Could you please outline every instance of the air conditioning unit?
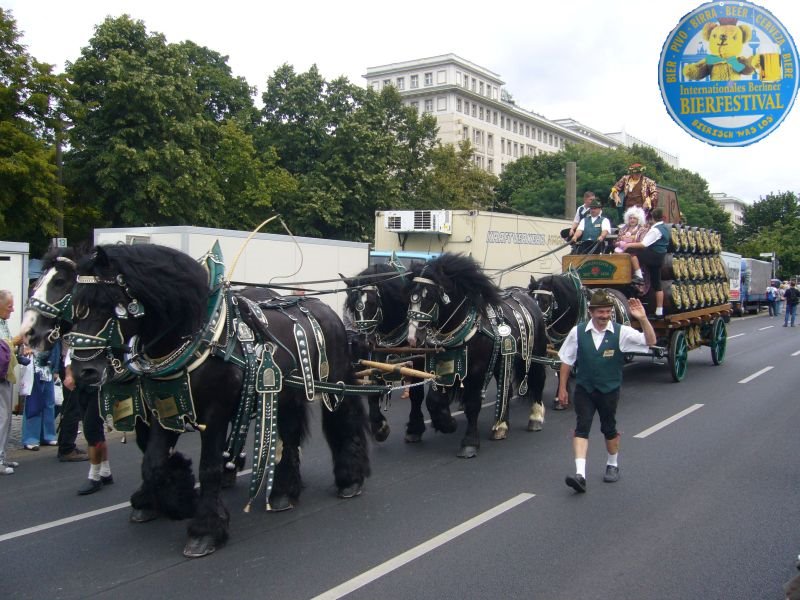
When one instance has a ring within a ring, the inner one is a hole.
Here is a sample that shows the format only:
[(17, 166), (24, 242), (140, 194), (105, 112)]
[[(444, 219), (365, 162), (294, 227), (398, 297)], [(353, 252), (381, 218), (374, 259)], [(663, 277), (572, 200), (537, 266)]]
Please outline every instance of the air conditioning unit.
[(386, 211), (384, 215), (384, 226), (389, 231), (400, 233), (429, 233), (450, 235), (452, 231), (452, 211), (446, 210), (415, 210), (413, 211)]

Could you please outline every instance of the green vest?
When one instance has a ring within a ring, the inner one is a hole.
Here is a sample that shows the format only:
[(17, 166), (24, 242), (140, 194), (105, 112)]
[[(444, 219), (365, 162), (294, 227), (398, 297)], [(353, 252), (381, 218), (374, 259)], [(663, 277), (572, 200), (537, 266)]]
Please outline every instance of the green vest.
[(589, 213), (584, 219), (584, 227), (581, 241), (593, 241), (597, 240), (602, 232), (601, 228), (603, 219), (602, 214), (598, 217), (596, 224), (592, 224), (592, 219)]
[(655, 252), (661, 254), (666, 254), (669, 243), (671, 234), (669, 227), (663, 223), (661, 223), (655, 226), (660, 232), (662, 237), (661, 237), (649, 247)]
[(589, 392), (597, 390), (603, 393), (608, 393), (620, 387), (622, 383), (622, 372), (624, 361), (623, 355), (619, 347), (620, 324), (615, 324), (614, 332), (606, 331), (598, 351), (595, 347), (591, 331), (586, 329), (587, 322), (580, 322), (577, 326), (577, 337), (578, 347), (576, 364), (577, 368), (576, 383)]

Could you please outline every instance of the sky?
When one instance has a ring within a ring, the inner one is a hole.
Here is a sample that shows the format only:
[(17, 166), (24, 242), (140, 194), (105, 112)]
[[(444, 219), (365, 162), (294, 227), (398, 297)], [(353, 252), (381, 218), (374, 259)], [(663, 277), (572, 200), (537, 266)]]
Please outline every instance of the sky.
[[(550, 119), (571, 118), (602, 132), (624, 131), (679, 157), (681, 167), (698, 173), (709, 182), (710, 192), (724, 192), (750, 204), (772, 192), (800, 190), (798, 179), (800, 120), (796, 103), (779, 128), (758, 143), (738, 148), (715, 147), (693, 138), (672, 121), (662, 101), (658, 83), (658, 66), (663, 44), (682, 17), (703, 3), (699, 0), (673, 0), (651, 3), (640, 0), (482, 1), (405, 0), (391, 3), (359, 0), (280, 2), (181, 0), (73, 0), (0, 0), (0, 6), (12, 12), (28, 52), (38, 60), (53, 64), (61, 72), (66, 62), (76, 60), (103, 19), (127, 14), (144, 22), (149, 32), (163, 33), (168, 42), (192, 41), (227, 56), (234, 75), (243, 77), (261, 93), (268, 76), (286, 62), (302, 73), (315, 63), (326, 80), (342, 75), (364, 86), (367, 67), (452, 53), (497, 73), (519, 106)], [(771, 11), (797, 42), (800, 37), (800, 3), (796, 0), (760, 0), (754, 3)], [(609, 186), (616, 180), (610, 173)]]

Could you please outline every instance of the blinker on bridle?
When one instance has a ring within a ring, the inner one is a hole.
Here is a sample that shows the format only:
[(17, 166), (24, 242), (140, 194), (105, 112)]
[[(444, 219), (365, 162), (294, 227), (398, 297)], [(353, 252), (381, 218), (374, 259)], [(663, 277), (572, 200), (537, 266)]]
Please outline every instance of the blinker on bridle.
[(77, 283), (82, 284), (93, 284), (116, 285), (122, 288), (130, 301), (126, 306), (122, 303), (118, 303), (114, 309), (115, 316), (119, 319), (127, 319), (129, 315), (134, 318), (140, 318), (144, 316), (145, 312), (144, 308), (138, 300), (134, 298), (121, 273), (114, 278), (107, 279), (96, 276), (77, 276)]

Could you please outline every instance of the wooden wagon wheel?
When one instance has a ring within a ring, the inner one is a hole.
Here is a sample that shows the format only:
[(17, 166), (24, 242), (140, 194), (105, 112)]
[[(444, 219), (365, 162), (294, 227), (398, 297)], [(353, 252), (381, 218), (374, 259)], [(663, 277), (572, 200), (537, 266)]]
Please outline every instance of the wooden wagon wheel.
[(715, 365), (720, 365), (724, 360), (726, 350), (727, 336), (727, 330), (726, 325), (722, 317), (716, 317), (712, 323), (711, 328), (711, 334), (710, 345), (712, 360)]
[(680, 330), (676, 330), (672, 335), (670, 339), (668, 359), (672, 377), (675, 382), (679, 382), (684, 379), (686, 372), (688, 356), (688, 347), (684, 331)]

